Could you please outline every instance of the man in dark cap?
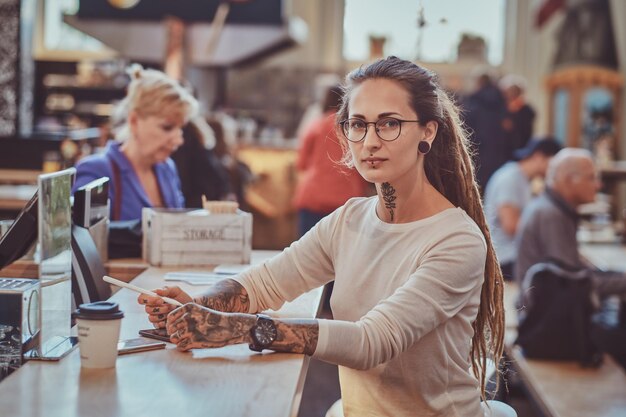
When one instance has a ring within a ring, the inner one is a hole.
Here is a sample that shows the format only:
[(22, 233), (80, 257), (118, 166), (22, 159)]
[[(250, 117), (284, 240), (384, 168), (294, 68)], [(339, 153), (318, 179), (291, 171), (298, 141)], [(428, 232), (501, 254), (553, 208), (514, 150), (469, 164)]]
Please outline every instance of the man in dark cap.
[(515, 161), (508, 162), (495, 172), (487, 184), (484, 201), (485, 214), (489, 225), (493, 242), (505, 279), (513, 279), (513, 268), (517, 255), (515, 236), (523, 209), (532, 198), (531, 180), (536, 177), (545, 177), (548, 164), (551, 158), (561, 149), (561, 145), (555, 140), (551, 138), (530, 140), (523, 148), (516, 150), (514, 154)]

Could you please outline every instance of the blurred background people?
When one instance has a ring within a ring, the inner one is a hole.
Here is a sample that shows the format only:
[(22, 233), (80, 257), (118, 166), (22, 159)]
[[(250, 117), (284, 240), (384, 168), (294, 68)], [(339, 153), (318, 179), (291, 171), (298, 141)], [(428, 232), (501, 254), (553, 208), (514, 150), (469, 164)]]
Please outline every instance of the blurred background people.
[(525, 93), (526, 83), (523, 77), (514, 74), (510, 74), (505, 76), (500, 80), (499, 85), (505, 98), (507, 108), (506, 115), (503, 121), (503, 128), (512, 153), (526, 146), (533, 134), (533, 127), (535, 116), (535, 110), (526, 102)]
[(172, 156), (178, 170), (181, 182), (182, 192), (185, 199), (185, 206), (189, 208), (202, 208), (202, 198), (203, 194), (209, 201), (222, 200), (234, 200), (235, 196), (231, 188), (229, 174), (223, 166), (215, 152), (216, 140), (214, 131), (202, 116), (198, 115), (190, 120), (183, 130), (183, 143)]
[(336, 120), (335, 115), (341, 101), (342, 91), (338, 84), (328, 89), (323, 102), (323, 114), (320, 118), (313, 120), (305, 130), (300, 142), (296, 167), (300, 175), (294, 198), (294, 204), (298, 211), (298, 232), (301, 237), (320, 220), (342, 205), (350, 198), (365, 195), (367, 184), (355, 169), (349, 169), (339, 163), (343, 156), (343, 151), (339, 140), (336, 134)]
[(481, 73), (476, 80), (476, 90), (463, 100), (463, 106), (466, 126), (472, 131), (470, 138), (476, 151), (475, 162), (477, 166), (477, 181), (483, 194), (488, 180), (492, 174), (510, 158), (510, 149), (506, 139), (502, 123), (506, 115), (506, 102), (501, 92), (489, 73)]
[[(578, 227), (578, 214), (577, 209), (580, 205), (593, 202), (601, 184), (590, 152), (584, 149), (572, 148), (564, 148), (550, 161), (546, 178), (547, 187), (544, 193), (529, 204), (522, 217), (517, 238), (518, 248), (518, 256), (515, 266), (515, 278), (520, 284), (542, 264), (551, 264), (566, 271), (585, 272), (584, 276), (590, 277), (593, 300), (602, 299), (617, 294), (622, 300), (622, 307), (626, 298), (626, 274), (622, 272), (600, 270), (589, 266), (580, 255), (576, 236)], [(604, 314), (594, 316), (594, 324), (590, 330), (593, 341), (601, 350), (610, 353), (622, 366), (626, 366), (626, 330), (613, 322), (618, 320), (607, 320)]]
[[(570, 269), (584, 269), (589, 267), (581, 258), (576, 237), (578, 218), (577, 209), (580, 205), (593, 202), (601, 185), (590, 151), (576, 148), (564, 148), (549, 163), (546, 179), (546, 191), (530, 203), (522, 216), (517, 237), (518, 255), (515, 265), (515, 278), (519, 281), (523, 280), (530, 267), (541, 262), (554, 262)], [(593, 287), (600, 297), (615, 294), (626, 295), (626, 274), (619, 272), (611, 272), (591, 270)]]
[(523, 148), (517, 150), (514, 155), (516, 161), (508, 162), (496, 171), (487, 183), (484, 199), (484, 209), (491, 233), (494, 245), (504, 277), (510, 281), (513, 277), (513, 267), (516, 256), (515, 236), (523, 209), (530, 201), (532, 197), (531, 180), (536, 177), (545, 177), (549, 160), (561, 149), (560, 143), (551, 138), (532, 140)]
[(177, 169), (170, 156), (183, 143), (182, 128), (192, 116), (196, 114), (198, 106), (197, 101), (176, 81), (157, 70), (145, 69), (138, 65), (133, 65), (128, 69), (131, 79), (126, 97), (121, 101), (117, 110), (115, 140), (108, 143), (104, 153), (88, 156), (76, 165), (77, 175), (73, 190), (95, 179), (105, 176), (110, 177), (111, 220), (127, 220), (140, 219), (142, 207), (157, 207), (180, 208), (185, 205)]
[(249, 166), (236, 157), (236, 139), (232, 134), (228, 134), (227, 130), (224, 125), (224, 117), (216, 118), (209, 118), (208, 123), (213, 131), (215, 139), (215, 147), (213, 151), (222, 168), (226, 171), (229, 183), (231, 193), (228, 199), (236, 199), (241, 210), (250, 211), (250, 207), (245, 198), (245, 192), (248, 185), (255, 181), (255, 176), (252, 172)]

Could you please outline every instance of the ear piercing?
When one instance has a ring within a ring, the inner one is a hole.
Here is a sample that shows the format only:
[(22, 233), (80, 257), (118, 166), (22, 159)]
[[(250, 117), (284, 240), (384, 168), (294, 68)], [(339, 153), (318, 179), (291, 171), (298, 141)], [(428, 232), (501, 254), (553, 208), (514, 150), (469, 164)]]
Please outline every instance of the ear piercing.
[(427, 141), (423, 140), (419, 142), (418, 147), (418, 151), (422, 154), (426, 154), (430, 151), (431, 147), (431, 146)]

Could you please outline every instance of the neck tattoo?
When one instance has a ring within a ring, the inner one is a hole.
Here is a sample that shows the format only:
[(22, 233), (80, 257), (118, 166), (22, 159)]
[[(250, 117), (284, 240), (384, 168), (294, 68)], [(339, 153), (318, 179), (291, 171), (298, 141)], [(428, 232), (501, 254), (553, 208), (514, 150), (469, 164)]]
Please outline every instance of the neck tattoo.
[(381, 190), (385, 204), (385, 207), (389, 210), (391, 219), (392, 222), (394, 219), (394, 210), (396, 207), (395, 199), (396, 201), (396, 194), (395, 196), (396, 191), (394, 187), (387, 182), (381, 184)]

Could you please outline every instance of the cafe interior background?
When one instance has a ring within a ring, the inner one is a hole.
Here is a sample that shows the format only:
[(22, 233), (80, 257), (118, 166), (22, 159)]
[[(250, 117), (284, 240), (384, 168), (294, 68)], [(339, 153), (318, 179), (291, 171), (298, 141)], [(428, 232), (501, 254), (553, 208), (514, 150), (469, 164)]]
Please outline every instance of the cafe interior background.
[[(239, 159), (250, 166), (255, 178), (246, 190), (246, 199), (254, 216), (254, 248), (281, 249), (295, 239), (295, 212), (291, 203), (297, 178), (294, 166), (299, 131), (314, 111), (326, 86), (341, 79), (347, 71), (380, 56), (392, 54), (419, 62), (438, 73), (447, 89), (459, 96), (471, 92), (475, 73), (487, 70), (496, 75), (517, 74), (527, 79), (527, 101), (536, 109), (535, 135), (553, 134), (566, 145), (585, 146), (585, 133), (595, 128), (606, 130), (611, 148), (603, 163), (626, 157), (623, 83), (626, 70), (626, 2), (618, 0), (484, 0), (468, 2), (453, 0), (396, 0), (385, 2), (370, 0), (278, 0), (232, 1), (219, 30), (211, 30), (212, 23), (224, 16), (216, 1), (126, 0), (4, 0), (0, 2), (0, 69), (0, 168), (12, 170), (52, 170), (68, 166), (102, 146), (111, 133), (107, 122), (117, 100), (123, 97), (128, 78), (123, 71), (131, 61), (161, 69), (191, 85), (206, 112), (228, 119), (228, 136)], [(609, 191), (614, 203), (622, 207), (624, 195), (617, 180)], [(1, 216), (9, 219), (20, 207), (4, 207)], [(0, 177), (5, 184), (14, 180)]]
[[(296, 239), (296, 212), (291, 202), (298, 177), (294, 166), (300, 132), (313, 115), (318, 114), (323, 91), (353, 69), (381, 56), (394, 55), (417, 62), (437, 72), (446, 89), (459, 97), (471, 92), (478, 72), (487, 72), (497, 77), (516, 73), (527, 80), (526, 98), (536, 111), (534, 135), (551, 135), (567, 146), (589, 146), (589, 136), (602, 132), (602, 147), (592, 147), (604, 176), (602, 203), (608, 203), (613, 222), (623, 222), (626, 204), (626, 188), (620, 180), (626, 178), (626, 96), (623, 89), (626, 76), (626, 0), (255, 0), (222, 2), (211, 0), (0, 0), (0, 219), (13, 219), (31, 195), (37, 173), (54, 171), (74, 165), (79, 159), (100, 149), (111, 136), (109, 122), (115, 103), (123, 97), (129, 80), (124, 69), (132, 62), (159, 69), (191, 86), (205, 113), (222, 120), (228, 142), (238, 159), (249, 166), (253, 176), (245, 191), (245, 202), (253, 217), (253, 249), (282, 249)], [(24, 197), (14, 194), (22, 186)]]

